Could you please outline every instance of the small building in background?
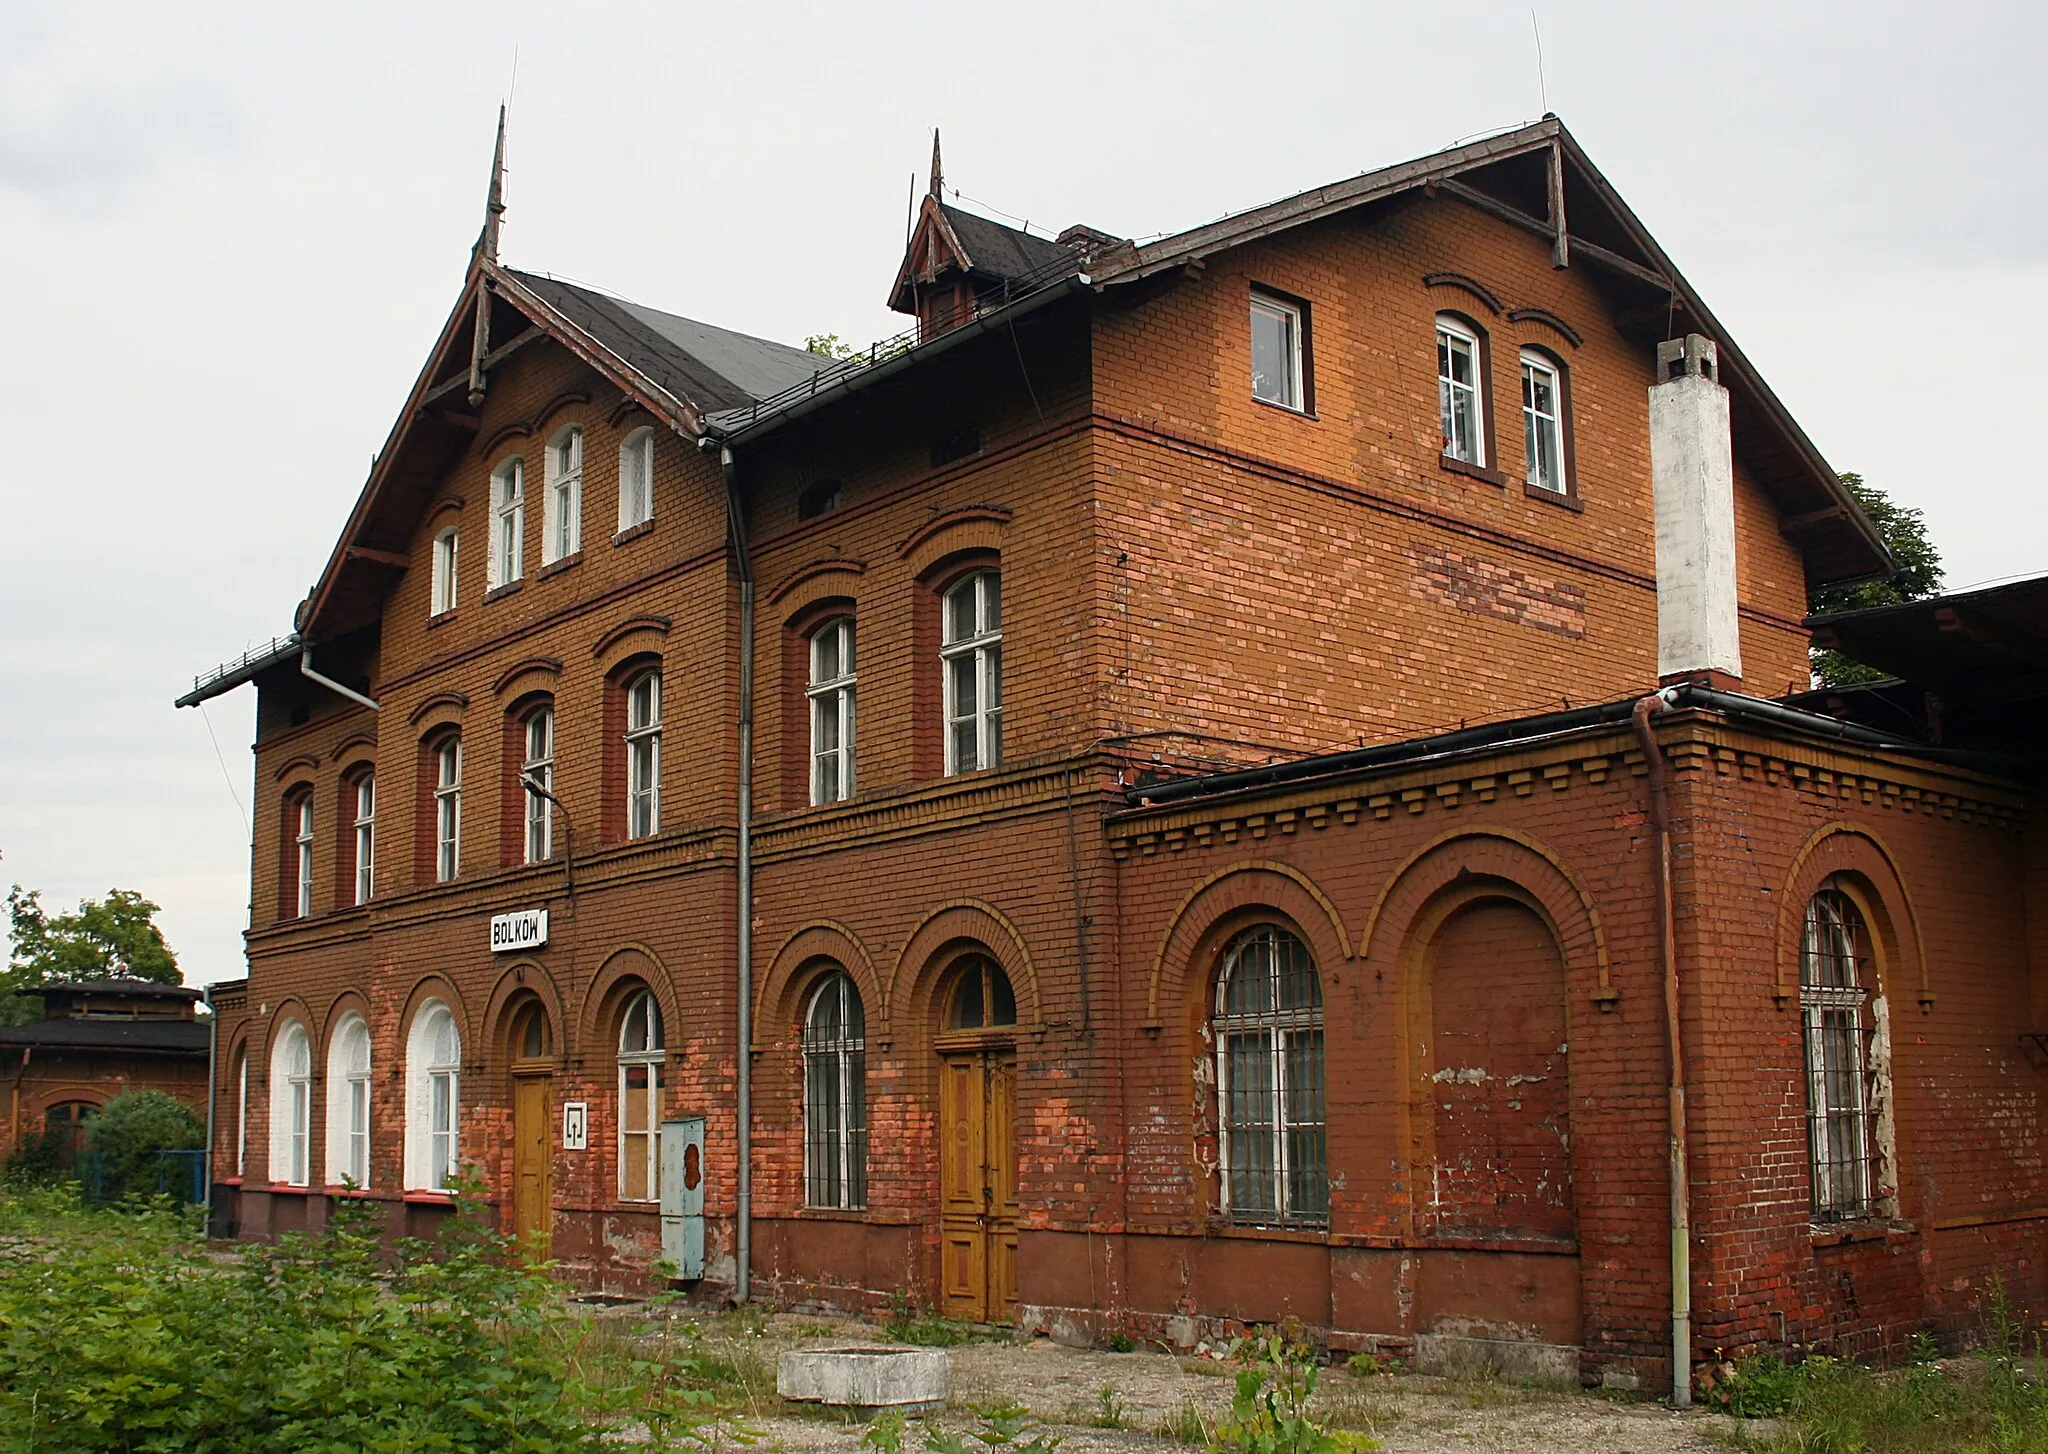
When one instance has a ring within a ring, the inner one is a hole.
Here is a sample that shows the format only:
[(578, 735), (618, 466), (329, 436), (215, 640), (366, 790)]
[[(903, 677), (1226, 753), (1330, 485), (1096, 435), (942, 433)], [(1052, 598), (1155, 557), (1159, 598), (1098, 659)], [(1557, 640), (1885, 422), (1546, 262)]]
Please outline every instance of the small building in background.
[(48, 1135), (54, 1139), (60, 1169), (68, 1174), (75, 1166), (85, 1119), (119, 1094), (157, 1089), (179, 1098), (202, 1120), (207, 1106), (209, 1027), (195, 1017), (202, 990), (129, 979), (94, 979), (51, 984), (40, 988), (45, 1013), (38, 1023), (0, 1028), (0, 1071), (8, 1085), (7, 1119), (0, 1127), (0, 1160)]

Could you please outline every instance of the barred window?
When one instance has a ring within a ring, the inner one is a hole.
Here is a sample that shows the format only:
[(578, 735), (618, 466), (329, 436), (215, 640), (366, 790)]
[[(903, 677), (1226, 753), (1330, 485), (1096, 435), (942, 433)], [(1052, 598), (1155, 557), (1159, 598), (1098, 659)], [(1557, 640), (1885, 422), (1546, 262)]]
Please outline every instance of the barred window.
[(663, 1063), (665, 1056), (664, 1032), (659, 1005), (651, 991), (642, 990), (628, 1004), (621, 1023), (618, 1057), (619, 1097), (619, 1193), (622, 1200), (649, 1201), (659, 1199), (659, 1135)]
[(1801, 959), (1801, 1001), (1806, 1072), (1813, 1216), (1817, 1222), (1867, 1218), (1876, 1212), (1877, 1144), (1870, 1045), (1874, 1029), (1866, 924), (1855, 902), (1831, 880), (1809, 902), (1804, 920)]
[(857, 987), (843, 970), (836, 970), (814, 991), (804, 1028), (806, 1151), (806, 1202), (813, 1207), (860, 1208), (866, 1205), (867, 1175), (864, 1010)]
[(1323, 1006), (1318, 973), (1306, 945), (1283, 928), (1264, 924), (1239, 933), (1227, 946), (1217, 990), (1215, 1026), (1226, 1211), (1238, 1222), (1322, 1224), (1328, 1219), (1328, 1183), (1325, 1138)]

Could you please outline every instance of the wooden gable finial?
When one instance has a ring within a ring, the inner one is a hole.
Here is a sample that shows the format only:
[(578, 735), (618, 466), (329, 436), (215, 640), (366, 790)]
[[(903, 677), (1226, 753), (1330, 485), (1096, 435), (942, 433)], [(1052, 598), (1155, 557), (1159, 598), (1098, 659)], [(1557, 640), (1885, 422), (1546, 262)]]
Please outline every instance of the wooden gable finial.
[(503, 198), (503, 184), (506, 130), (506, 107), (501, 104), (484, 223), (476, 247), (479, 256), (493, 263), (497, 263), (501, 216), (505, 209)]
[(934, 128), (934, 134), (930, 180), (928, 194), (943, 203), (943, 177), (940, 144), (940, 134), (938, 128)]

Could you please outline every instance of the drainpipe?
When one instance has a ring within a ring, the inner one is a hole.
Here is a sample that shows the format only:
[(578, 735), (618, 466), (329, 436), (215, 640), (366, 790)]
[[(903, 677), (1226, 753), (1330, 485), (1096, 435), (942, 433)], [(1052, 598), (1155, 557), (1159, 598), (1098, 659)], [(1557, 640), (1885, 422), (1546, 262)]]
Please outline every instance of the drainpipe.
[(1690, 1252), (1689, 1175), (1687, 1156), (1687, 1095), (1681, 1022), (1670, 842), (1669, 769), (1650, 722), (1653, 714), (1670, 706), (1676, 694), (1674, 688), (1640, 698), (1632, 712), (1633, 727), (1648, 767), (1656, 876), (1656, 918), (1660, 964), (1662, 972), (1669, 1067), (1668, 1099), (1672, 1304), (1673, 1408), (1684, 1409), (1691, 1404), (1690, 1341)]
[(203, 1178), (203, 1205), (206, 1211), (207, 1236), (212, 1234), (213, 1190), (212, 1171), (216, 1122), (218, 1018), (211, 996), (211, 985), (203, 987), (203, 1000), (207, 1007), (209, 1016), (208, 1089), (205, 1140), (206, 1149)]
[(301, 674), (308, 679), (332, 691), (373, 711), (381, 711), (379, 703), (373, 699), (319, 673), (313, 668), (311, 658), (312, 643), (305, 643), (301, 649), (299, 663)]
[(727, 498), (729, 538), (739, 579), (740, 605), (737, 821), (736, 1064), (737, 1091), (736, 1268), (733, 1296), (736, 1303), (747, 1303), (750, 1291), (752, 1106), (751, 1042), (752, 1034), (751, 939), (752, 899), (751, 810), (755, 587), (738, 484), (736, 460), (730, 446), (720, 446), (719, 457)]

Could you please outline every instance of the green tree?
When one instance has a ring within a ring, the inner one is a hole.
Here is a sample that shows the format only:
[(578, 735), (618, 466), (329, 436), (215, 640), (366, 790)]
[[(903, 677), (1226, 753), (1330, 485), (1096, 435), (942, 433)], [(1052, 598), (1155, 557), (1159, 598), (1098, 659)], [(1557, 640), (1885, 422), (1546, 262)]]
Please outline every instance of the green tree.
[(40, 891), (11, 886), (7, 898), (12, 948), (6, 970), (0, 973), (0, 1024), (20, 1024), (34, 1017), (39, 1007), (30, 992), (48, 983), (85, 978), (128, 978), (176, 985), (181, 979), (176, 957), (153, 919), (161, 907), (131, 890), (112, 889), (104, 899), (84, 899), (75, 912), (50, 913), (41, 906)]
[(155, 1193), (159, 1176), (158, 1152), (196, 1150), (205, 1146), (204, 1124), (180, 1100), (160, 1090), (143, 1090), (117, 1095), (86, 1121), (85, 1141), (87, 1148), (99, 1156), (102, 1198), (116, 1200), (132, 1191)]
[[(1900, 604), (1937, 595), (1945, 578), (1939, 550), (1929, 537), (1922, 512), (1893, 503), (1883, 492), (1852, 471), (1838, 477), (1876, 527), (1898, 570), (1893, 576), (1851, 584), (1822, 586), (1810, 592), (1809, 609), (1818, 614)], [(1861, 664), (1833, 649), (1813, 651), (1814, 672), (1822, 686), (1839, 687), (1885, 679), (1885, 673)]]

